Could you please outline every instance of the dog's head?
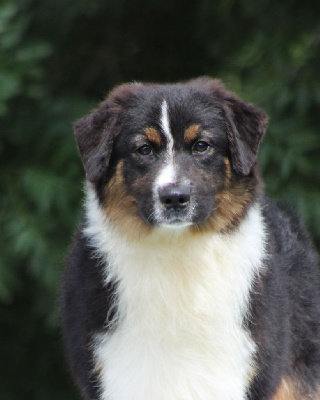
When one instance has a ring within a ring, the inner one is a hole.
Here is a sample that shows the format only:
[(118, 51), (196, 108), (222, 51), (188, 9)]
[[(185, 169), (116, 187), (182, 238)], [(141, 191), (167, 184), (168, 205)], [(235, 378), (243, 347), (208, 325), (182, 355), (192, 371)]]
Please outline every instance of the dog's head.
[(195, 229), (213, 229), (217, 231), (230, 230), (239, 223), (249, 205), (253, 202), (257, 186), (256, 161), (259, 145), (267, 125), (267, 115), (252, 105), (245, 103), (232, 93), (227, 91), (219, 81), (201, 78), (186, 83), (171, 85), (137, 84), (124, 85), (114, 89), (105, 101), (92, 113), (75, 123), (74, 128), (77, 142), (87, 177), (96, 191), (101, 205), (113, 222), (124, 229), (136, 230), (157, 227), (191, 227)]

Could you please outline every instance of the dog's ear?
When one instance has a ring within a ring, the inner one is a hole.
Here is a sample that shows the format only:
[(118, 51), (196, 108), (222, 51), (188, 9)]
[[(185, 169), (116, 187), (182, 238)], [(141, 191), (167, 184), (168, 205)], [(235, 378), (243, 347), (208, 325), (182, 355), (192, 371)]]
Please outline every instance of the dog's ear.
[(75, 122), (73, 126), (76, 140), (79, 151), (86, 174), (88, 180), (92, 182), (98, 181), (106, 172), (108, 168), (112, 151), (114, 138), (117, 133), (116, 127), (124, 109), (138, 90), (143, 86), (139, 84), (128, 84), (119, 86), (112, 91), (105, 101), (104, 101), (94, 110), (88, 115)]
[(268, 119), (267, 115), (261, 110), (250, 104), (244, 102), (232, 93), (226, 91), (224, 94), (224, 98), (223, 107), (226, 119), (227, 125), (230, 148), (232, 165), (235, 172), (245, 176), (249, 175), (252, 168), (256, 161), (258, 151), (262, 138), (266, 131)]
[(85, 172), (88, 180), (94, 182), (98, 180), (106, 171), (108, 167), (111, 154), (113, 138), (112, 121), (112, 114), (109, 109), (108, 99), (107, 101), (102, 102), (98, 108), (94, 110), (88, 115), (82, 118), (73, 124), (74, 132), (78, 148)]

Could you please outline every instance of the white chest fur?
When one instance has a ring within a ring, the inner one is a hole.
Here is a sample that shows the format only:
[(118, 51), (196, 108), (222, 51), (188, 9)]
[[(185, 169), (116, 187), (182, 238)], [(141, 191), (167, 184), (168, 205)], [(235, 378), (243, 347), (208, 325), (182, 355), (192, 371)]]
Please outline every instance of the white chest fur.
[(100, 372), (102, 391), (100, 400), (243, 400), (254, 370), (253, 358), (256, 346), (243, 326), (243, 320), (248, 312), (249, 294), (254, 280), (259, 272), (264, 256), (265, 235), (261, 213), (257, 206), (251, 208), (246, 218), (236, 232), (228, 235), (210, 234), (192, 235), (186, 230), (182, 232), (156, 231), (146, 238), (133, 243), (117, 235), (99, 209), (93, 194), (89, 193), (87, 208), (88, 226), (86, 233), (97, 250), (108, 258), (108, 267), (105, 280), (116, 279), (118, 283), (118, 324), (113, 334), (95, 337), (95, 360)]

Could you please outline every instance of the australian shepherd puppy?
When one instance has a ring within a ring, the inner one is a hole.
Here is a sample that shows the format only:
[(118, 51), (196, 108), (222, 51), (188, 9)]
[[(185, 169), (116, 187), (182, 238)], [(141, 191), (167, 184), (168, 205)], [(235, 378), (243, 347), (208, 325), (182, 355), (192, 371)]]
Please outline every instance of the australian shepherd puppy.
[(257, 152), (267, 125), (267, 115), (253, 105), (245, 103), (216, 80), (201, 78), (186, 83), (162, 85), (150, 84), (130, 84), (117, 87), (99, 107), (74, 125), (76, 139), (86, 174), (86, 215), (70, 250), (62, 291), (62, 326), (69, 364), (84, 400), (287, 400), (320, 399), (320, 291), (317, 256), (299, 219), (285, 208), (265, 196), (257, 165)]

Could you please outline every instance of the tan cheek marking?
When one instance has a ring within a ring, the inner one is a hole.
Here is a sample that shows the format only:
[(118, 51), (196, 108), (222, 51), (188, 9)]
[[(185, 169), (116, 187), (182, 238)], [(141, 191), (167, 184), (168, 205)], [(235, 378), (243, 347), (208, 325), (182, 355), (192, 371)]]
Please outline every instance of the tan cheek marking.
[(196, 231), (209, 231), (209, 230), (217, 232), (226, 233), (232, 230), (240, 223), (253, 199), (253, 188), (249, 187), (250, 183), (247, 179), (239, 180), (232, 178), (224, 190), (217, 195), (214, 200), (214, 210), (209, 218), (203, 225), (197, 226), (193, 229)]
[(106, 213), (117, 229), (127, 236), (135, 237), (136, 238), (149, 232), (151, 228), (142, 220), (139, 214), (137, 202), (133, 196), (128, 193), (123, 176), (123, 163), (122, 161), (117, 165), (115, 175), (110, 180), (105, 189), (106, 200), (105, 201), (105, 207)]
[(242, 219), (248, 207), (252, 201), (252, 195), (247, 189), (246, 185), (239, 182), (231, 186), (216, 197), (215, 201), (217, 206), (216, 207), (215, 216), (214, 220), (216, 225), (221, 232), (226, 232), (237, 226)]
[(280, 384), (276, 393), (273, 397), (272, 400), (299, 400), (299, 397), (297, 392), (291, 380), (287, 379), (283, 379)]
[(200, 125), (198, 124), (193, 124), (186, 129), (184, 133), (184, 138), (185, 142), (189, 144), (190, 143), (196, 138), (200, 131)]
[(161, 144), (161, 138), (160, 134), (155, 128), (151, 127), (148, 127), (144, 129), (146, 136), (149, 141), (154, 143), (158, 146), (162, 145)]

